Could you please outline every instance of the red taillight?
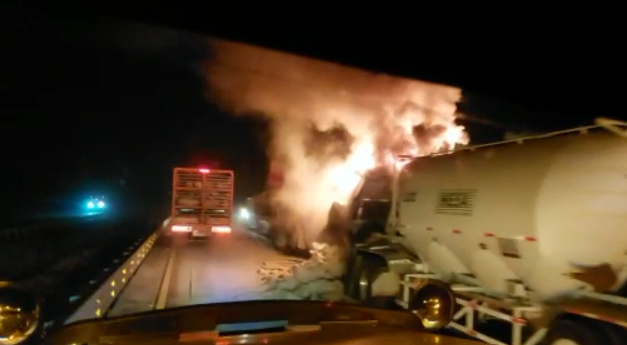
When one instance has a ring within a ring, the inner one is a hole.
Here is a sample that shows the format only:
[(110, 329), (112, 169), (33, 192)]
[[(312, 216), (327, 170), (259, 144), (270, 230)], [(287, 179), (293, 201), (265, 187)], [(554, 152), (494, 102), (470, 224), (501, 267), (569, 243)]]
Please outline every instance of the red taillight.
[(215, 233), (230, 233), (231, 231), (231, 227), (229, 226), (212, 226), (211, 231)]
[(206, 174), (210, 172), (210, 169), (202, 168), (200, 168), (199, 171), (201, 173)]

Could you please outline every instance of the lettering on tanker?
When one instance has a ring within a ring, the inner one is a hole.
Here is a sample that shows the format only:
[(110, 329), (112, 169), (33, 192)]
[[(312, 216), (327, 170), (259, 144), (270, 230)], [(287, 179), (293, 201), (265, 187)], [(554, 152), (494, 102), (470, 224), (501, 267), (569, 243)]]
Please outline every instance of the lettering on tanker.
[(471, 216), (474, 210), (474, 204), (477, 193), (477, 189), (443, 189), (438, 193), (435, 211), (436, 214)]
[(416, 202), (416, 192), (406, 192), (404, 195), (403, 200), (401, 201), (406, 202)]

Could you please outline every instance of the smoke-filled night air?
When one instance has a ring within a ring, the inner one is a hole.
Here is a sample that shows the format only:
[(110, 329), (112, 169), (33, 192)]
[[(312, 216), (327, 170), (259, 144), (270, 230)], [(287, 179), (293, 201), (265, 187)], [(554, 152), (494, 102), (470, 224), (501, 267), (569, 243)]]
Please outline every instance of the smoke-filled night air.
[[(328, 212), (333, 203), (345, 205), (352, 200), (368, 171), (380, 167), (393, 167), (397, 155), (422, 155), (455, 148), (455, 144), (465, 144), (469, 141), (463, 127), (456, 125), (456, 103), (460, 100), (461, 90), (451, 87), (372, 73), (348, 67), (255, 47), (215, 39), (211, 41), (212, 55), (208, 68), (209, 92), (218, 103), (235, 114), (262, 114), (271, 120), (271, 143), (268, 151), (270, 160), (283, 171), (284, 183), (273, 195), (270, 202), (282, 206), (283, 214), (276, 220), (297, 232), (301, 226), (305, 240), (312, 243), (326, 224)], [(425, 128), (421, 133), (414, 129)]]
[[(55, 12), (16, 8), (5, 21), (15, 27), (0, 81), (4, 156), (6, 162), (0, 236), (0, 344), (82, 344), (114, 341), (159, 342), (368, 344), (391, 343), (543, 345), (621, 345), (627, 337), (627, 240), (623, 231), (627, 222), (627, 122), (623, 115), (574, 85), (589, 85), (577, 71), (578, 83), (550, 88), (518, 62), (516, 72), (490, 74), (475, 65), (465, 69), (470, 60), (487, 61), (470, 29), (456, 30), (454, 40), (434, 23), (423, 30), (431, 15), (383, 39), (380, 32), (394, 28), (376, 20), (361, 28), (350, 24), (331, 30), (335, 12), (323, 16), (332, 35), (325, 36), (318, 20), (315, 30), (300, 31), (281, 20), (241, 26), (242, 16), (227, 16), (230, 30), (219, 30), (214, 10), (200, 23), (182, 13), (178, 20), (104, 17), (88, 22), (56, 16)], [(581, 100), (576, 106), (564, 101), (561, 91)], [(280, 26), (285, 33), (272, 32), (269, 22)], [(503, 38), (498, 46), (503, 56), (507, 40)]]

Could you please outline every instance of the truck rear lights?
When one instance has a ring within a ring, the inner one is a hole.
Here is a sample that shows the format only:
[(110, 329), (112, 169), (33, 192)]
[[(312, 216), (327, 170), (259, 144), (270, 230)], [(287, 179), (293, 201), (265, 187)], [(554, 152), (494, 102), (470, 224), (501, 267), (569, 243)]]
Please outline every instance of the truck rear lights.
[(192, 231), (192, 227), (191, 226), (181, 225), (173, 225), (171, 229), (172, 229), (173, 232), (190, 232)]
[(231, 231), (231, 227), (229, 226), (212, 226), (211, 231), (214, 233), (230, 233)]

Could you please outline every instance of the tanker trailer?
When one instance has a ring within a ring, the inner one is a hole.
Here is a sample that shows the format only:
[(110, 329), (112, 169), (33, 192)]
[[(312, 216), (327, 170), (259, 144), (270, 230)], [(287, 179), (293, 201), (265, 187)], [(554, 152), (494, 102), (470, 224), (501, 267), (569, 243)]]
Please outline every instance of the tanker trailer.
[[(598, 118), (596, 125), (531, 137), (466, 148), (447, 154), (412, 159), (397, 172), (391, 186), (393, 201), (384, 239), (357, 244), (350, 262), (348, 294), (360, 300), (387, 298), (406, 308), (414, 304), (412, 290), (426, 279), (436, 279), (449, 283), (456, 294), (458, 311), (449, 327), (493, 344), (537, 344), (614, 345), (627, 343), (627, 300), (625, 292), (627, 277), (627, 123)], [(497, 319), (511, 324), (511, 338), (506, 343), (474, 323), (478, 316), (482, 321)]]

